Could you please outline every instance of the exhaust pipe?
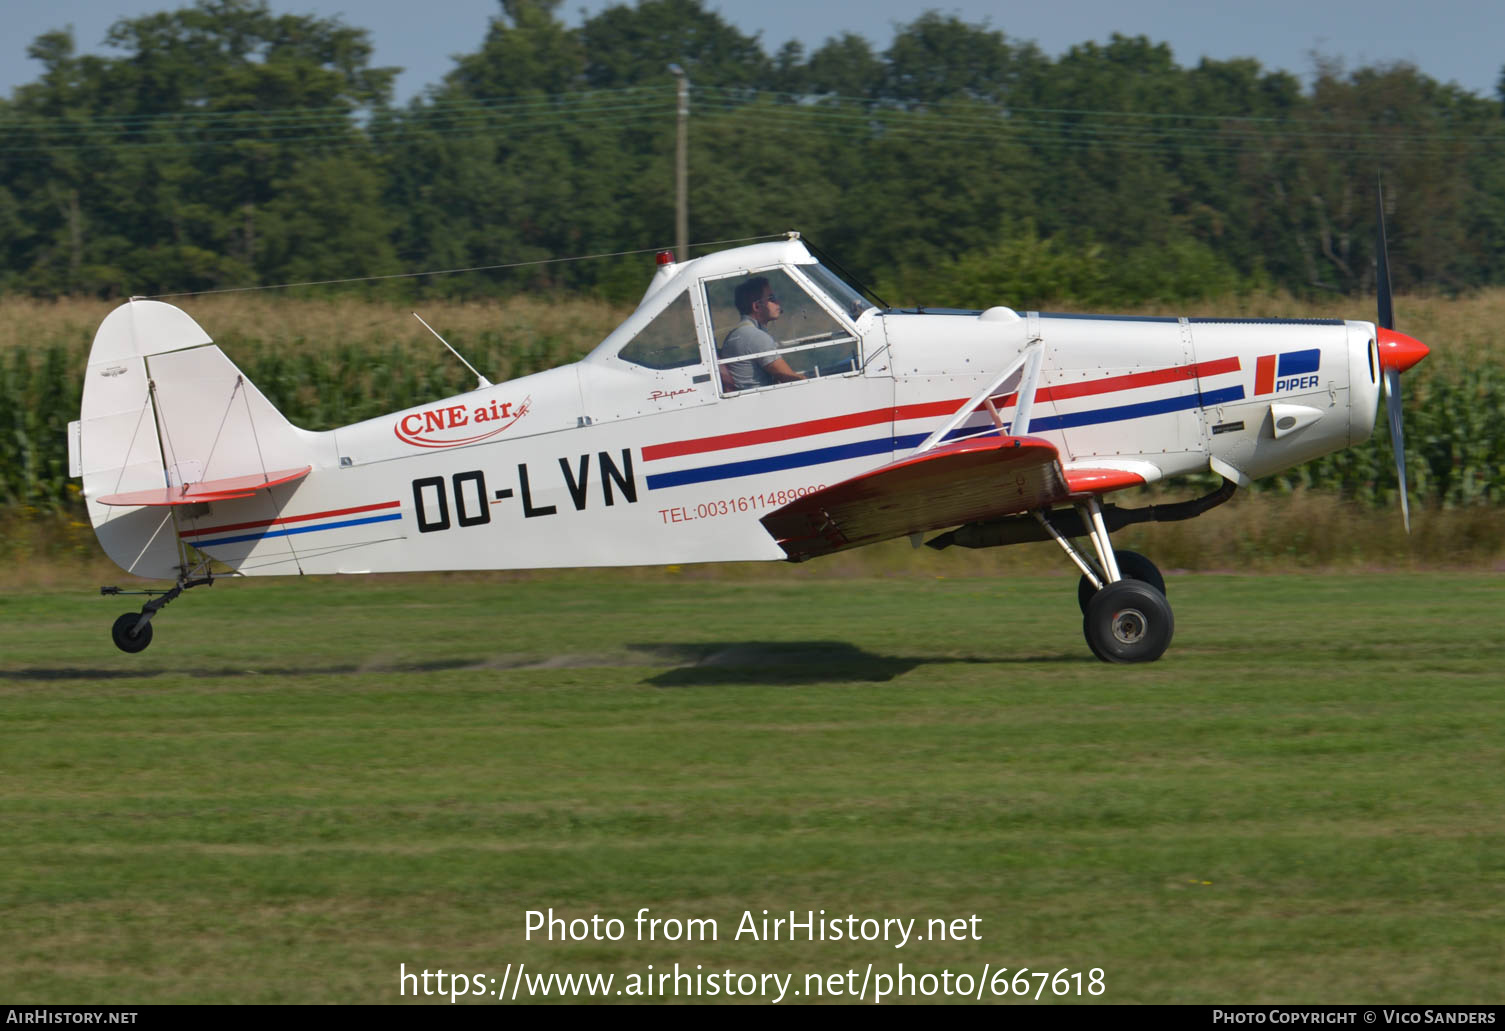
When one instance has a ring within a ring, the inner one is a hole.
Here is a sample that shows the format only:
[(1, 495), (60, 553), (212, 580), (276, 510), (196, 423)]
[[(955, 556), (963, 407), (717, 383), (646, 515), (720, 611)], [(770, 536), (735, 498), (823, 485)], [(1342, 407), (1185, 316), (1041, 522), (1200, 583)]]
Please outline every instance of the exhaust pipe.
[[(927, 546), (939, 550), (954, 546), (970, 548), (985, 548), (1044, 541), (1051, 539), (1044, 527), (1030, 515), (1025, 514), (966, 524), (925, 542)], [(1146, 522), (1171, 522), (1191, 519), (1229, 500), (1238, 486), (1233, 481), (1225, 479), (1220, 487), (1207, 495), (1188, 501), (1129, 509), (1110, 504), (1102, 506), (1102, 515), (1107, 528), (1111, 533), (1129, 525)], [(1065, 537), (1083, 537), (1090, 533), (1077, 508), (1054, 510), (1047, 514), (1048, 521)]]

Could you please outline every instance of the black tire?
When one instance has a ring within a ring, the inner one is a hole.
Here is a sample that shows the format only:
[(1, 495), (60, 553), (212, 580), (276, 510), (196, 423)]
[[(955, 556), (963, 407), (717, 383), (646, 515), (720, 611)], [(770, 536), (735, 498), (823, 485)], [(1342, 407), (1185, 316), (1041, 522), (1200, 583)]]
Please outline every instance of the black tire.
[(1148, 583), (1127, 579), (1109, 585), (1094, 595), (1084, 616), (1083, 627), (1084, 636), (1093, 653), (1102, 661), (1116, 663), (1152, 662), (1161, 657), (1171, 641), (1174, 630), (1173, 614), (1165, 596)]
[(112, 637), (115, 644), (120, 650), (129, 653), (136, 653), (145, 649), (151, 642), (153, 634), (152, 626), (150, 622), (134, 633), (141, 612), (129, 612), (120, 616), (112, 625)]
[[(1137, 552), (1115, 549), (1114, 554), (1121, 576), (1125, 579), (1137, 580), (1154, 586), (1163, 596), (1167, 595), (1165, 581), (1159, 570), (1152, 561)], [(1098, 590), (1084, 574), (1079, 579), (1078, 593), (1079, 607), (1085, 616), (1092, 598)]]

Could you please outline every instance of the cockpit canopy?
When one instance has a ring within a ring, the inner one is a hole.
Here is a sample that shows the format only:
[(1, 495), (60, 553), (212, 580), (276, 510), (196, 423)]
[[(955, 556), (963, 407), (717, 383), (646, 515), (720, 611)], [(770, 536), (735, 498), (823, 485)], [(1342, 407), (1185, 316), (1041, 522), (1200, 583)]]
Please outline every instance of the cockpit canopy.
[[(649, 293), (637, 311), (592, 354), (589, 360), (654, 373), (695, 368), (711, 373), (720, 393), (729, 395), (769, 384), (750, 385), (747, 369), (780, 359), (807, 381), (857, 371), (862, 365), (860, 320), (876, 309), (866, 298), (813, 258), (796, 240), (717, 253), (688, 262)], [(778, 302), (777, 316), (766, 322), (767, 308), (750, 311), (748, 298), (755, 294)], [(741, 327), (737, 353), (727, 353), (727, 338)], [(750, 349), (747, 340), (760, 342)]]

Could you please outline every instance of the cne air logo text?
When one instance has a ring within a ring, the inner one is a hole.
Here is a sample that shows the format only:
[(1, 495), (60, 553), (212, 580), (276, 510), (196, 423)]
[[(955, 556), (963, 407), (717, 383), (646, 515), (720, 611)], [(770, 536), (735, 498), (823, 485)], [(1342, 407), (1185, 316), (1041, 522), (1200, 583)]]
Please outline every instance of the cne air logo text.
[(531, 397), (525, 397), (521, 403), (492, 400), (488, 403), (448, 405), (407, 414), (401, 417), (393, 428), (397, 438), (410, 445), (427, 448), (447, 448), (475, 444), (504, 432), (531, 410)]

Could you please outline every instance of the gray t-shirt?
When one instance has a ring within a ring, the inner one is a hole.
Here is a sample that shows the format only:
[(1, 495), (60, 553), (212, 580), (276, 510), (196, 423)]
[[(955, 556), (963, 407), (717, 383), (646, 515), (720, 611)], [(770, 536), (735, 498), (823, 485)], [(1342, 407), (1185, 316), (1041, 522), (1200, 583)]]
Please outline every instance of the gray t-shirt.
[[(758, 326), (755, 320), (745, 316), (741, 323), (728, 333), (721, 348), (721, 358), (750, 355), (775, 351), (778, 345), (773, 337)], [(779, 354), (767, 354), (759, 358), (729, 363), (726, 368), (730, 369), (734, 390), (743, 390), (772, 384), (775, 380), (765, 367), (780, 358)]]

